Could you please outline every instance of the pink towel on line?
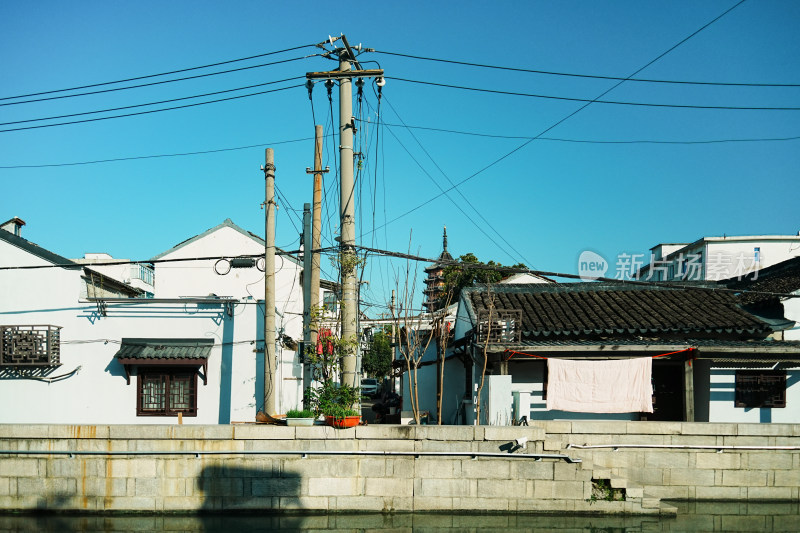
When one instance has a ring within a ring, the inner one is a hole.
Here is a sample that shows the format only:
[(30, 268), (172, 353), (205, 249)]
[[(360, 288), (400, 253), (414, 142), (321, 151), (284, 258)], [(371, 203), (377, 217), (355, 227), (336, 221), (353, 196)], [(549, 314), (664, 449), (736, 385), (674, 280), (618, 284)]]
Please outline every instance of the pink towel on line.
[(548, 410), (560, 410), (573, 412), (602, 413), (653, 412), (652, 399), (653, 390), (651, 381), (652, 357), (642, 357), (633, 359), (596, 361), (569, 360), (548, 358), (548, 383), (546, 404)]

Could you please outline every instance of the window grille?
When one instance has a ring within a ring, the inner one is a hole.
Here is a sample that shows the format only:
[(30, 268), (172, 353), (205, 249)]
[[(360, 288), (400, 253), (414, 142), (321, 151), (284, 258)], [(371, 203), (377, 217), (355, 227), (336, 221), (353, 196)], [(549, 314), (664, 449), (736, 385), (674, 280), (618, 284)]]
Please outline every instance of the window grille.
[(151, 369), (140, 367), (138, 374), (138, 389), (137, 416), (176, 416), (179, 412), (186, 416), (197, 416), (197, 371), (188, 371), (184, 368), (176, 369), (163, 368)]
[(779, 370), (737, 370), (735, 381), (735, 406), (747, 408), (786, 408), (786, 372)]
[(0, 366), (60, 366), (60, 327), (49, 325), (11, 325), (9, 326), (0, 326)]
[(478, 341), (492, 343), (515, 343), (520, 341), (521, 333), (522, 314), (521, 310), (508, 310), (497, 309), (493, 310), (484, 310), (479, 313), (478, 330)]

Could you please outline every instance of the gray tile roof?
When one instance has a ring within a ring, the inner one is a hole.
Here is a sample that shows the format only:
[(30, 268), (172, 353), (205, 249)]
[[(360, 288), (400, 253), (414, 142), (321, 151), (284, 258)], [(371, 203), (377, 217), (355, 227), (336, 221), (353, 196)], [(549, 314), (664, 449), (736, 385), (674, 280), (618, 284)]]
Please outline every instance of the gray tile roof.
[(209, 357), (210, 351), (214, 343), (214, 339), (168, 339), (146, 338), (123, 338), (121, 347), (115, 355), (117, 359), (164, 360), (175, 359), (195, 359), (199, 362)]
[(643, 336), (664, 339), (702, 337), (706, 335), (737, 336), (763, 338), (772, 331), (770, 325), (742, 309), (734, 294), (709, 290), (679, 289), (608, 283), (571, 283), (565, 284), (507, 285), (478, 286), (467, 289), (462, 297), (473, 320), (480, 312), (488, 310), (491, 304), (497, 310), (521, 310), (521, 337), (523, 342), (541, 338), (574, 339), (622, 338)]

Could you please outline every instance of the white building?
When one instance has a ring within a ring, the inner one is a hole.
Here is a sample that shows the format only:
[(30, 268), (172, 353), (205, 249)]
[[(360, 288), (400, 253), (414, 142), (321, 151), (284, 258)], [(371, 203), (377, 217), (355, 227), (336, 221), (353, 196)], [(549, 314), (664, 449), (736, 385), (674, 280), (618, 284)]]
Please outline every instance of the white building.
[[(0, 423), (71, 423), (78, 424), (175, 422), (179, 413), (185, 423), (212, 424), (254, 420), (257, 411), (263, 404), (264, 378), (263, 347), (263, 276), (257, 265), (225, 270), (226, 261), (167, 262), (186, 257), (224, 257), (228, 259), (263, 253), (263, 241), (228, 221), (180, 244), (155, 258), (155, 298), (145, 298), (145, 292), (100, 272), (99, 267), (78, 264), (22, 238), (22, 220), (13, 219), (0, 228), (0, 337), (3, 343), (0, 361), (0, 402), (8, 408), (0, 409)], [(299, 264), (293, 257), (276, 258), (278, 328), (278, 410), (282, 412), (299, 405), (302, 379), (296, 351), (302, 328), (302, 302)]]
[(692, 243), (662, 243), (650, 248), (650, 257), (641, 257), (638, 279), (648, 281), (717, 281), (744, 276), (800, 255), (800, 235), (762, 235), (760, 236), (738, 236), (704, 237)]

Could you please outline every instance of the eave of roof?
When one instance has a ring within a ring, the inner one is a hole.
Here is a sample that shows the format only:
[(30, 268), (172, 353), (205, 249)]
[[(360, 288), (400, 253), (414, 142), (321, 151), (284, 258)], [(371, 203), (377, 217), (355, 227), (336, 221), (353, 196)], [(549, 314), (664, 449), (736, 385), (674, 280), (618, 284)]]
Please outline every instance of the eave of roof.
[(0, 239), (29, 253), (53, 264), (61, 266), (68, 269), (77, 269), (81, 267), (73, 261), (43, 248), (25, 239), (5, 230), (0, 229)]

